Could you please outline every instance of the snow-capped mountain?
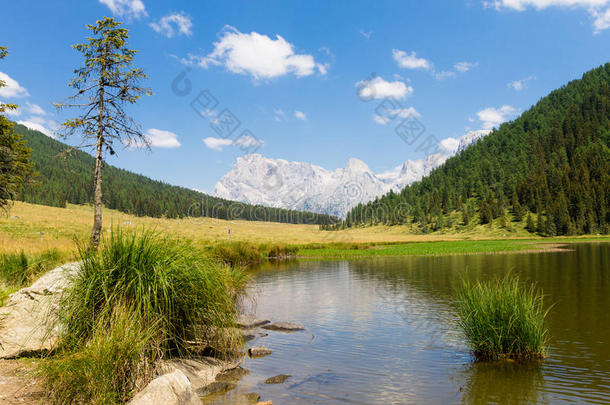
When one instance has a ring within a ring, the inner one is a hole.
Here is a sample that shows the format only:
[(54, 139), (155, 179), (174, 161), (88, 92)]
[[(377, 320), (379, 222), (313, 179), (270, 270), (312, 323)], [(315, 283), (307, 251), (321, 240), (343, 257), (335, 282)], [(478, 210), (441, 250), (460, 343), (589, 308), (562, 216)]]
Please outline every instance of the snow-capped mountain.
[[(361, 160), (354, 158), (349, 159), (346, 166), (333, 171), (305, 162), (293, 162), (282, 159), (265, 158), (259, 154), (251, 154), (239, 157), (233, 167), (215, 186), (211, 194), (217, 197), (254, 204), (298, 210), (310, 211), (344, 217), (350, 209), (360, 203), (365, 203), (392, 190), (397, 191), (429, 174), (431, 170), (443, 164), (450, 156), (438, 153), (416, 161), (409, 160), (389, 171), (376, 174)], [(490, 132), (482, 130), (469, 132), (461, 138), (457, 152), (458, 153)]]

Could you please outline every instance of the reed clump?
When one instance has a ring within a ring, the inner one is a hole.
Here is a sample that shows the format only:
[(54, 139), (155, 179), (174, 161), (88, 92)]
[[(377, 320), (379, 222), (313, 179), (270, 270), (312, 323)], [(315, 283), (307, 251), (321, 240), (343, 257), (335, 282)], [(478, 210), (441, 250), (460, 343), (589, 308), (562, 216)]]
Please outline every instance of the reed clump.
[(246, 276), (241, 270), (220, 263), (203, 254), (187, 242), (171, 239), (149, 231), (128, 233), (115, 229), (96, 251), (83, 247), (78, 250), (82, 265), (74, 280), (71, 288), (62, 297), (59, 308), (59, 326), (61, 331), (59, 345), (52, 358), (41, 365), (41, 372), (52, 400), (56, 403), (122, 403), (151, 378), (154, 365), (158, 360), (175, 356), (186, 357), (198, 356), (211, 347), (216, 355), (231, 356), (242, 342), (234, 328), (239, 300), (245, 290)]
[(457, 307), (460, 325), (476, 359), (483, 360), (516, 359), (520, 360), (539, 359), (544, 358), (548, 334), (545, 324), (547, 312), (544, 308), (542, 294), (534, 285), (526, 286), (522, 285), (516, 276), (508, 276), (497, 280), (484, 283), (464, 281), (458, 292)]

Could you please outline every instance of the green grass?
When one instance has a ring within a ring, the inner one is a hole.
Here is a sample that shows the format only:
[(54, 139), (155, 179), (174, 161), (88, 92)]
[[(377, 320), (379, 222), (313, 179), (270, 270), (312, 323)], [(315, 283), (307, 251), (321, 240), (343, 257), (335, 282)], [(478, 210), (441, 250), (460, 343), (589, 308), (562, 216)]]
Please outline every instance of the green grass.
[(0, 254), (0, 306), (4, 303), (8, 296), (19, 289), (29, 285), (41, 275), (53, 267), (60, 264), (65, 257), (56, 249), (48, 249), (34, 256), (30, 255), (26, 255), (24, 251), (16, 253), (10, 253)]
[(348, 258), (371, 257), (393, 256), (416, 255), (440, 255), (474, 253), (488, 253), (526, 250), (536, 248), (533, 246), (523, 241), (511, 240), (483, 240), (481, 241), (458, 241), (436, 242), (417, 242), (406, 244), (379, 245), (375, 246), (352, 248), (333, 247), (329, 248), (325, 247), (319, 248), (300, 248), (297, 255), (301, 257), (324, 258)]
[(247, 280), (243, 272), (212, 260), (188, 242), (175, 240), (147, 231), (130, 233), (114, 230), (96, 252), (83, 248), (79, 249), (82, 266), (71, 287), (62, 298), (59, 309), (60, 343), (55, 355), (40, 368), (52, 400), (56, 403), (119, 403), (130, 397), (136, 387), (150, 378), (150, 365), (161, 359), (176, 356), (187, 357), (196, 356), (211, 350), (217, 355), (228, 356), (242, 344), (241, 338), (233, 329), (238, 304)]
[(457, 304), (460, 325), (476, 359), (481, 360), (496, 360), (508, 358), (515, 359), (538, 359), (544, 357), (548, 334), (545, 323), (546, 312), (543, 305), (543, 296), (533, 285), (527, 286), (522, 285), (517, 277), (508, 276), (504, 278), (485, 283), (464, 281), (458, 291)]
[(529, 250), (544, 249), (544, 245), (559, 243), (586, 242), (593, 242), (597, 241), (608, 242), (610, 238), (603, 237), (599, 238), (560, 238), (536, 239), (511, 239), (489, 240), (468, 240), (382, 244), (364, 244), (360, 243), (348, 244), (314, 244), (302, 246), (298, 249), (297, 256), (302, 258), (329, 259), (350, 259), (355, 258), (403, 256), (416, 255), (420, 256), (489, 253), (514, 252)]

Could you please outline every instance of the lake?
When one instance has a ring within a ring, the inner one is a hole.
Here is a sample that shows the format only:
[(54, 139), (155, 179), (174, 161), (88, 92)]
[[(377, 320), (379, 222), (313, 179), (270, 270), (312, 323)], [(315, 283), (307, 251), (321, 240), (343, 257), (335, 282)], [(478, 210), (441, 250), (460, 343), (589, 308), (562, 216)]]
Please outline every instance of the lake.
[[(251, 372), (239, 381), (238, 387), (213, 403), (230, 403), (242, 393), (255, 392), (276, 404), (326, 404), (481, 403), (610, 403), (610, 243), (572, 244), (569, 251), (562, 252), (364, 259), (345, 261), (312, 261), (304, 260), (265, 265), (255, 271), (251, 306), (257, 317), (275, 320), (298, 321), (307, 327), (306, 331), (290, 333), (272, 332), (249, 343), (256, 346), (264, 345), (274, 351), (266, 358), (244, 360), (244, 366)], [(454, 308), (454, 286), (464, 278), (485, 280), (503, 276), (509, 272), (518, 275), (523, 283), (536, 283), (544, 292), (546, 305), (551, 307), (547, 323), (550, 333), (548, 358), (541, 362), (524, 364), (512, 362), (475, 363), (457, 326)], [(284, 384), (267, 385), (264, 380), (278, 374), (292, 375)]]

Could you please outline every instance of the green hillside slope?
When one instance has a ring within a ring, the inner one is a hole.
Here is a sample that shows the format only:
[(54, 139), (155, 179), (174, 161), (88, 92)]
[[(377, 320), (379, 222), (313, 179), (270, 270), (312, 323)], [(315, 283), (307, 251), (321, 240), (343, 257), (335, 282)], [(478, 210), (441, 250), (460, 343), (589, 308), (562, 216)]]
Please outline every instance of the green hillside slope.
[[(338, 221), (333, 218), (322, 214), (306, 213), (282, 209), (249, 205), (212, 197), (193, 190), (171, 185), (106, 164), (103, 174), (104, 202), (106, 207), (141, 216), (177, 218), (188, 216), (202, 216), (226, 219), (240, 219), (292, 223), (325, 224)], [(85, 204), (92, 202), (93, 196), (93, 174), (94, 158), (83, 151), (75, 151), (68, 157), (63, 156), (68, 146), (37, 131), (31, 130), (21, 125), (15, 125), (15, 129), (27, 142), (28, 147), (33, 148), (32, 159), (39, 174), (36, 184), (27, 186), (18, 197), (19, 200), (32, 203), (63, 207), (66, 203)]]
[(354, 208), (340, 228), (373, 223), (396, 224), (414, 223), (424, 232), (450, 227), (465, 226), (470, 222), (488, 223), (499, 217), (502, 223), (526, 221), (528, 230), (547, 235), (556, 235), (609, 232), (610, 212), (610, 63), (587, 73), (545, 97), (519, 118), (503, 125), (435, 170), (427, 177), (396, 193), (392, 192), (372, 202)]

